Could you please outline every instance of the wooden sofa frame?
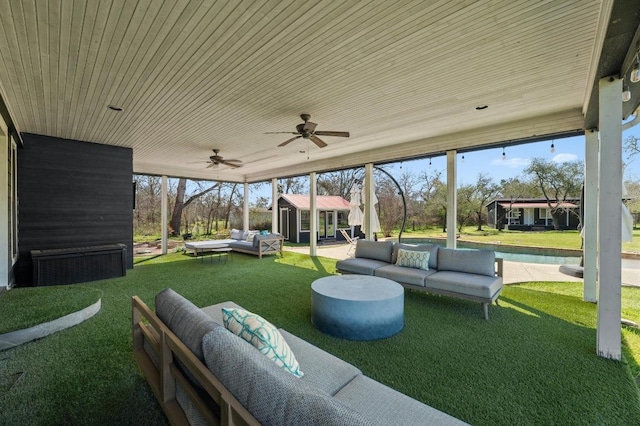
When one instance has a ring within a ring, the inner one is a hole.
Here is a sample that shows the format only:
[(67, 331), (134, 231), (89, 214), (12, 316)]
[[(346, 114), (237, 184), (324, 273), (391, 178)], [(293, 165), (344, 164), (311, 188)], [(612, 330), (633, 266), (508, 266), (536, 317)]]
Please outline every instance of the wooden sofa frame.
[[(207, 424), (226, 426), (259, 426), (259, 422), (250, 414), (210, 371), (156, 315), (138, 296), (132, 296), (132, 328), (134, 356), (161, 407), (172, 425), (188, 425), (189, 423), (184, 411), (176, 399), (176, 385), (180, 385), (186, 395), (196, 407)], [(192, 383), (176, 364), (177, 359), (181, 362), (182, 368), (188, 370), (205, 392), (220, 408), (220, 417), (218, 418), (211, 405), (205, 402)]]

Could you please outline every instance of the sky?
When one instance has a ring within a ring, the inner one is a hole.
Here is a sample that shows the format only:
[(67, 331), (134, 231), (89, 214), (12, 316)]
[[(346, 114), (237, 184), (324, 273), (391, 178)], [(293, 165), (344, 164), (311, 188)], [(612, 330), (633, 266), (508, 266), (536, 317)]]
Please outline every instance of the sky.
[[(503, 179), (520, 176), (533, 158), (543, 158), (551, 161), (562, 162), (579, 160), (584, 161), (585, 136), (572, 137), (519, 145), (505, 148), (506, 159), (502, 160), (502, 148), (488, 149), (464, 153), (464, 163), (462, 159), (462, 154), (458, 152), (458, 186), (465, 184), (474, 184), (479, 173), (489, 174), (497, 184)], [(387, 168), (394, 176), (398, 176), (405, 171), (411, 171), (416, 174), (429, 169), (429, 159), (423, 159), (390, 164)], [(640, 158), (627, 163), (625, 174), (626, 179), (640, 179)], [(266, 184), (259, 188), (250, 188), (250, 202), (254, 202), (260, 196), (271, 198), (271, 184)], [(441, 171), (446, 180), (446, 155), (431, 158), (431, 170)], [(630, 135), (640, 138), (640, 125), (623, 132), (623, 141)], [(555, 152), (551, 152), (552, 141), (555, 147)]]

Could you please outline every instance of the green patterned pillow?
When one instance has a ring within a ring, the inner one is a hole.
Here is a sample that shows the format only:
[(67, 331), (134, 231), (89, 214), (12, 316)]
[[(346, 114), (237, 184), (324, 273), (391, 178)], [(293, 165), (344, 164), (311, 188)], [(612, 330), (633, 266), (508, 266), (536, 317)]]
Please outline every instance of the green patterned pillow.
[(396, 265), (399, 266), (407, 267), (425, 270), (430, 270), (428, 265), (430, 256), (430, 251), (415, 251), (407, 250), (400, 248), (398, 251)]
[(262, 353), (271, 359), (278, 365), (284, 369), (297, 377), (303, 377), (303, 372), (299, 370), (299, 365), (293, 353), (281, 334), (275, 326), (260, 316), (242, 309), (234, 308), (222, 308), (224, 326), (230, 331), (250, 343)]

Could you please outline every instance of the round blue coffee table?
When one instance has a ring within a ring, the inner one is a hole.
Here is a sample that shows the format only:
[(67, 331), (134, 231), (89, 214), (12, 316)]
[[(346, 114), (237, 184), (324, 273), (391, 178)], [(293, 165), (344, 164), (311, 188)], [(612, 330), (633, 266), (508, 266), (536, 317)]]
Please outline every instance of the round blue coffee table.
[(397, 333), (404, 327), (404, 288), (399, 284), (388, 279), (370, 276), (354, 275), (342, 275), (320, 278), (312, 283), (312, 322), (316, 328), (323, 332), (336, 337), (352, 340), (373, 340), (389, 337)]

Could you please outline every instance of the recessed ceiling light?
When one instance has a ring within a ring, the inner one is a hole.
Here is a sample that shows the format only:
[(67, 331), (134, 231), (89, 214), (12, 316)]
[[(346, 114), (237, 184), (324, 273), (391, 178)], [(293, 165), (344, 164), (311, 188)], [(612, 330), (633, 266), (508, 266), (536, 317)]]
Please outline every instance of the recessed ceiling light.
[(481, 106), (476, 106), (475, 109), (478, 110), (483, 110), (488, 108), (488, 105), (479, 105)]
[(115, 105), (108, 105), (108, 109), (119, 112), (123, 111), (123, 108)]

